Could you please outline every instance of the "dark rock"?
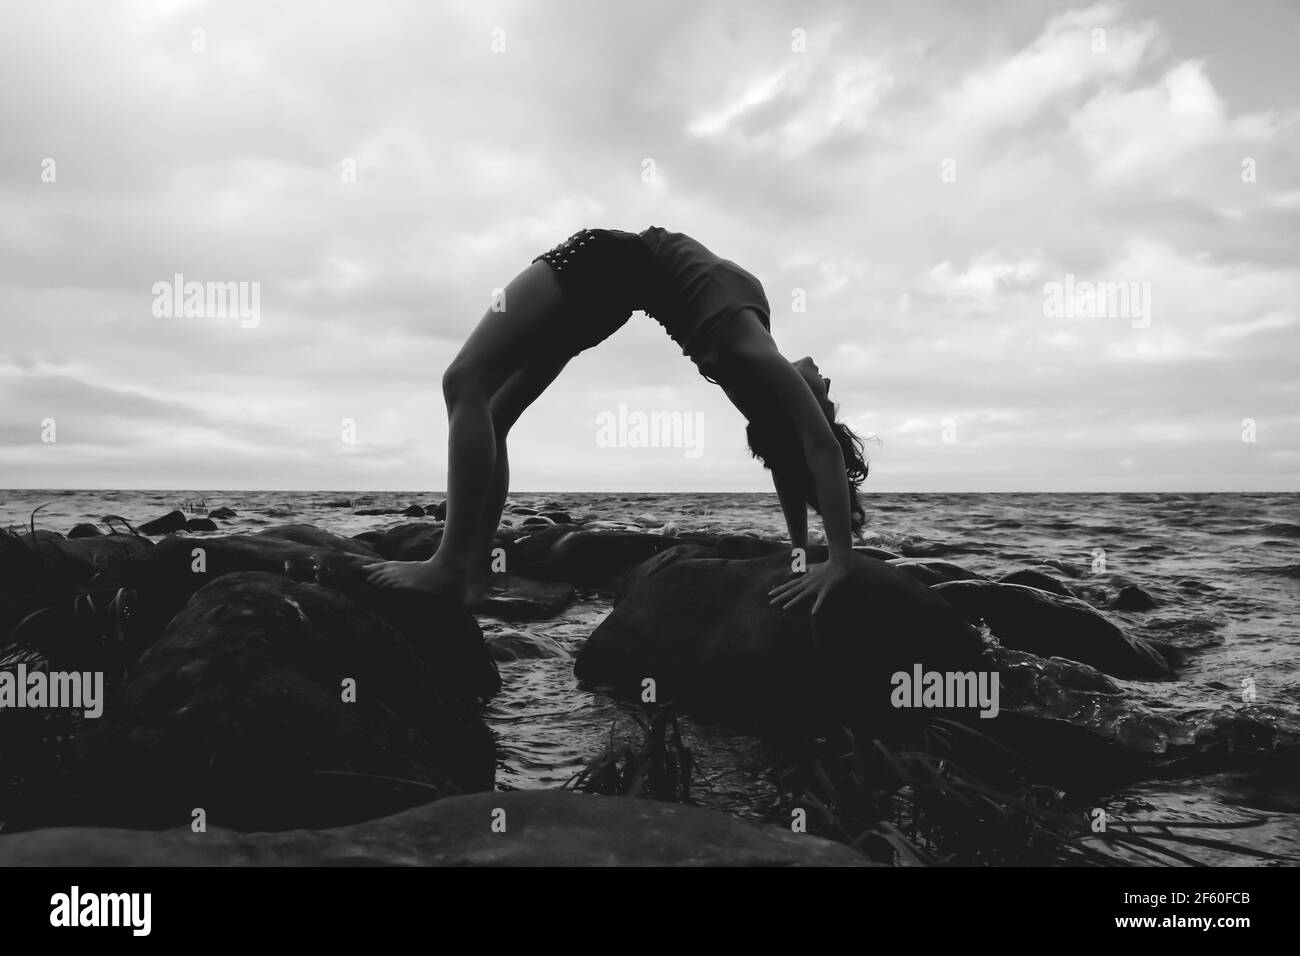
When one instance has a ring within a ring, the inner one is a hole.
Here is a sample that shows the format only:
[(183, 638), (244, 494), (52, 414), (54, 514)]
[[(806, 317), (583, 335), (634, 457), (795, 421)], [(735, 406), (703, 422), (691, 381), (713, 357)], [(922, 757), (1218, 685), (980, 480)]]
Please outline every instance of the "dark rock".
[(210, 532), (220, 530), (215, 521), (209, 518), (192, 518), (187, 520), (185, 530), (193, 532)]
[[(492, 789), (495, 764), (495, 744), (477, 712), (388, 623), (337, 592), (260, 572), (225, 575), (196, 593), (131, 670), (122, 689), (83, 738), (79, 751), (45, 798), (19, 819), (21, 824), (162, 827), (188, 824), (193, 808), (203, 807), (211, 824), (247, 831), (329, 826), (366, 819), (442, 795)], [(411, 782), (395, 791), (389, 783), (359, 788), (357, 774)], [(442, 630), (459, 622), (430, 621), (429, 641), (439, 643)], [(346, 682), (355, 681), (355, 701), (346, 700)]]
[(228, 507), (223, 506), (208, 512), (207, 518), (228, 520), (237, 517), (237, 512)]
[(574, 522), (568, 511), (556, 510), (548, 510), (539, 512), (538, 516), (549, 519), (551, 521), (558, 524), (570, 524)]
[(426, 516), (434, 518), (438, 520), (446, 520), (447, 507), (445, 499), (444, 501), (424, 506), (425, 510)]
[(443, 528), (427, 522), (404, 523), (381, 531), (368, 532), (355, 536), (352, 540), (372, 549), (385, 559), (409, 561), (430, 559), (436, 551), (443, 533)]
[[(712, 810), (648, 800), (541, 791), (468, 794), (439, 800), (394, 815), (337, 829), (244, 835), (215, 827), (196, 835), (187, 828), (162, 832), (79, 828), (60, 828), (0, 837), (0, 866), (391, 866), (866, 866), (866, 859), (844, 845), (776, 826), (759, 826)], [(492, 832), (491, 823), (504, 810), (505, 833)]]
[(475, 609), (482, 613), (506, 621), (533, 621), (551, 618), (562, 612), (573, 601), (574, 593), (572, 586), (565, 582), (547, 582), (533, 580), (516, 575), (500, 574), (492, 576), (486, 596), (481, 606)]
[(1048, 559), (1043, 561), (1044, 565), (1054, 568), (1072, 578), (1078, 578), (1083, 576), (1085, 571), (1079, 566), (1055, 559)]
[(187, 521), (186, 515), (181, 510), (175, 510), (167, 514), (140, 525), (138, 530), (143, 534), (150, 535), (160, 535), (167, 534), (184, 529)]
[(412, 504), (400, 512), (402, 515), (410, 517), (424, 517), (426, 513), (424, 508), (421, 506)]
[(516, 630), (507, 630), (485, 634), (485, 641), (494, 660), (501, 662), (509, 662), (526, 659), (566, 659), (571, 657), (570, 653), (550, 637)]
[(663, 551), (681, 544), (680, 539), (636, 532), (584, 531), (566, 532), (553, 543), (541, 561), (525, 569), (512, 564), (511, 570), (547, 580), (563, 580), (582, 587), (613, 588), (621, 576), (644, 561)]
[(404, 514), (403, 510), (392, 508), (385, 508), (375, 507), (373, 508), (366, 508), (354, 511), (354, 514), (360, 516), (375, 516), (398, 515)]
[(887, 561), (890, 565), (910, 575), (924, 585), (928, 586), (949, 581), (968, 580), (987, 580), (984, 576), (953, 563), (941, 560), (912, 558), (898, 558)]
[[(309, 527), (291, 526), (253, 535), (236, 534), (202, 539), (169, 537), (158, 543), (132, 581), (139, 597), (139, 609), (133, 620), (132, 640), (146, 646), (199, 588), (227, 574), (244, 571), (261, 571), (302, 582), (316, 583), (338, 591), (380, 616), (406, 636), (410, 643), (451, 686), (468, 697), (492, 697), (499, 689), (499, 676), (485, 649), (478, 626), (470, 615), (443, 599), (415, 590), (378, 588), (369, 581), (363, 567), (376, 560), (361, 543)], [(302, 543), (284, 536), (289, 535), (312, 543)]]
[(545, 526), (552, 525), (556, 523), (550, 519), (539, 515), (526, 517), (521, 524), (525, 527), (538, 526)]
[[(927, 669), (971, 671), (982, 661), (980, 638), (933, 592), (899, 570), (867, 556), (854, 555), (853, 578), (835, 590), (815, 617), (804, 606), (785, 611), (769, 604), (768, 590), (790, 578), (790, 558), (784, 554), (748, 560), (658, 558), (659, 564), (626, 593), (581, 649), (574, 672), (583, 683), (611, 688), (617, 696), (639, 698), (644, 678), (654, 678), (658, 702), (677, 701), (700, 715), (716, 717), (732, 724), (772, 723), (789, 729), (834, 720), (855, 725), (909, 716), (890, 707), (891, 676), (920, 664)], [(810, 549), (811, 560), (824, 558), (825, 548)]]
[(383, 557), (380, 553), (365, 542), (339, 535), (308, 524), (290, 524), (265, 529), (252, 536), (259, 539), (264, 537), (296, 543), (312, 548), (333, 550), (370, 558)]
[(1000, 583), (1024, 585), (1064, 596), (1073, 596), (1069, 589), (1056, 578), (1042, 571), (1034, 569), (1021, 569), (999, 578)]
[(1120, 589), (1111, 607), (1116, 610), (1133, 611), (1144, 611), (1153, 609), (1160, 605), (1153, 597), (1137, 585), (1126, 585)]
[(774, 540), (753, 535), (739, 534), (716, 535), (691, 532), (676, 535), (677, 539), (685, 544), (705, 546), (722, 558), (748, 559), (775, 554), (791, 555), (792, 549), (788, 542)]
[(509, 510), (516, 515), (533, 516), (537, 515), (539, 513), (537, 509), (525, 506), (516, 505), (509, 508)]
[(884, 561), (900, 559), (902, 556), (895, 552), (886, 549), (869, 546), (858, 545), (853, 548), (855, 552)]
[(89, 523), (79, 523), (68, 532), (67, 538), (82, 538), (99, 536), (103, 533), (95, 524)]
[(1003, 647), (1026, 651), (1042, 657), (1063, 657), (1091, 665), (1110, 675), (1127, 679), (1161, 679), (1173, 676), (1164, 656), (1142, 639), (1129, 637), (1120, 628), (1082, 601), (1021, 585), (982, 581), (955, 581), (934, 586), (933, 590), (949, 603), (971, 624), (986, 623)]

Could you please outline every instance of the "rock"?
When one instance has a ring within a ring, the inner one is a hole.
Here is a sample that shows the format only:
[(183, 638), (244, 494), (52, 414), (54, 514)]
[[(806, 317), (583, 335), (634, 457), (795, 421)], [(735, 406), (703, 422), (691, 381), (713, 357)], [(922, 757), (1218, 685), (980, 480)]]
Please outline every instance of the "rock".
[[(867, 860), (846, 846), (783, 827), (756, 825), (712, 810), (641, 799), (593, 796), (561, 791), (520, 791), (463, 795), (440, 800), (376, 820), (328, 830), (243, 834), (215, 827), (196, 835), (186, 827), (159, 833), (114, 829), (60, 828), (0, 837), (0, 866), (480, 866), (867, 866)], [(493, 833), (490, 826), (497, 809), (505, 811), (506, 832)]]
[(167, 514), (140, 525), (138, 530), (143, 534), (152, 536), (167, 534), (184, 529), (187, 521), (185, 514), (179, 510), (175, 510)]
[[(582, 587), (613, 588), (622, 574), (662, 551), (680, 545), (681, 539), (636, 532), (582, 531), (567, 531), (557, 538), (540, 560), (530, 566), (508, 565), (514, 571), (547, 580), (563, 580)], [(516, 553), (521, 542), (516, 540)]]
[(261, 571), (297, 581), (319, 584), (336, 590), (383, 618), (404, 636), (449, 685), (468, 697), (489, 698), (499, 691), (499, 677), (483, 643), (478, 627), (471, 616), (445, 600), (419, 591), (379, 588), (371, 584), (362, 568), (376, 560), (362, 544), (307, 526), (291, 526), (253, 535), (237, 534), (201, 539), (169, 537), (158, 543), (131, 581), (140, 599), (132, 623), (131, 643), (146, 647), (198, 589), (228, 573)]
[[(78, 752), (44, 798), (19, 818), (20, 824), (164, 827), (190, 823), (192, 808), (203, 807), (210, 824), (244, 831), (330, 826), (372, 818), (437, 796), (493, 788), (495, 745), (477, 710), (388, 623), (336, 591), (258, 572), (225, 575), (198, 591), (130, 670), (122, 688), (82, 740)], [(357, 776), (396, 778), (409, 783), (399, 789), (379, 780), (359, 789)], [(434, 620), (427, 640), (438, 645), (449, 621)]]
[(1149, 594), (1140, 587), (1135, 585), (1128, 585), (1121, 587), (1111, 607), (1116, 610), (1133, 611), (1144, 611), (1153, 609), (1160, 604)]
[(350, 539), (371, 549), (385, 559), (394, 560), (427, 560), (435, 553), (443, 533), (442, 527), (425, 522), (400, 524), (380, 531), (365, 532)]
[(354, 514), (360, 516), (375, 516), (398, 515), (404, 514), (403, 510), (392, 508), (386, 508), (374, 507), (355, 510)]
[(71, 539), (100, 536), (102, 532), (95, 524), (89, 523), (79, 523), (72, 528), (68, 533), (67, 537)]
[(79, 585), (88, 585), (95, 582), (110, 583), (120, 586), (127, 584), (135, 570), (148, 564), (154, 544), (146, 538), (130, 534), (112, 533), (91, 538), (71, 538), (58, 542), (57, 550), (81, 571), (76, 580)]
[(519, 505), (515, 505), (510, 508), (511, 512), (517, 515), (530, 516), (534, 516), (538, 514), (538, 510), (530, 507)]
[(410, 517), (424, 517), (426, 513), (424, 508), (421, 506), (412, 504), (400, 512), (402, 515)]
[(425, 506), (425, 510), (426, 516), (445, 521), (446, 519), (447, 507), (445, 499), (444, 501)]
[(1069, 589), (1056, 578), (1042, 571), (1034, 569), (1021, 569), (999, 578), (1000, 583), (1024, 585), (1064, 596), (1073, 596)]
[(526, 517), (521, 524), (525, 527), (536, 526), (546, 526), (556, 524), (551, 519), (538, 515)]
[(538, 516), (549, 519), (552, 522), (559, 524), (572, 524), (573, 520), (569, 512), (561, 510), (548, 510), (539, 512)]
[(927, 586), (949, 581), (966, 580), (987, 580), (984, 576), (953, 563), (940, 560), (912, 558), (898, 558), (887, 561), (890, 565), (908, 574)]
[(724, 557), (714, 548), (699, 544), (685, 543), (680, 546), (668, 549), (634, 567), (619, 579), (614, 595), (615, 606), (624, 598), (629, 591), (636, 587), (646, 578), (667, 566), (684, 560), (699, 559), (719, 559)]
[(494, 660), (501, 662), (510, 662), (526, 659), (568, 659), (572, 655), (553, 639), (544, 635), (534, 634), (516, 630), (505, 630), (485, 634), (485, 641)]
[(853, 548), (855, 552), (884, 561), (888, 561), (897, 559), (901, 559), (902, 556), (892, 551), (886, 549), (862, 545), (858, 545)]
[(1164, 656), (1142, 639), (1134, 639), (1083, 601), (1026, 586), (985, 581), (954, 581), (933, 586), (933, 590), (949, 603), (971, 624), (985, 622), (1003, 647), (1026, 651), (1042, 657), (1063, 657), (1091, 665), (1110, 675), (1127, 679), (1166, 679), (1173, 675)]
[(185, 530), (192, 532), (211, 532), (220, 530), (215, 521), (209, 518), (192, 518), (187, 520)]
[(213, 519), (219, 519), (228, 520), (237, 517), (237, 512), (228, 507), (223, 506), (212, 510), (208, 513), (207, 517)]
[[(784, 728), (818, 726), (830, 719), (855, 726), (908, 717), (909, 712), (891, 709), (892, 675), (920, 663), (927, 669), (970, 671), (982, 662), (980, 638), (937, 595), (904, 573), (868, 556), (854, 555), (853, 578), (837, 588), (814, 618), (804, 606), (786, 612), (769, 604), (768, 590), (791, 577), (788, 555), (775, 555), (747, 560), (658, 558), (654, 570), (629, 589), (580, 650), (574, 673), (585, 684), (611, 688), (616, 695), (638, 699), (646, 678), (655, 679), (658, 702), (677, 701), (696, 715), (714, 717), (733, 725), (774, 724)], [(824, 559), (825, 549), (810, 549), (810, 561)]]
[(342, 536), (316, 527), (312, 525), (299, 523), (268, 528), (256, 533), (253, 538), (269, 538), (296, 543), (312, 548), (334, 550), (370, 558), (383, 557), (380, 553), (363, 541)]
[(1054, 568), (1072, 578), (1077, 578), (1082, 577), (1085, 572), (1083, 569), (1076, 565), (1055, 559), (1048, 559), (1041, 562), (1045, 565)]
[(788, 541), (778, 541), (749, 534), (708, 534), (692, 532), (677, 535), (678, 540), (687, 544), (702, 545), (708, 547), (719, 556), (729, 558), (746, 559), (778, 554), (791, 555), (791, 548)]
[(565, 582), (549, 582), (537, 581), (511, 574), (496, 574), (490, 580), (489, 589), (481, 606), (475, 609), (482, 613), (506, 621), (533, 621), (551, 618), (562, 612), (573, 601), (574, 593), (572, 586)]

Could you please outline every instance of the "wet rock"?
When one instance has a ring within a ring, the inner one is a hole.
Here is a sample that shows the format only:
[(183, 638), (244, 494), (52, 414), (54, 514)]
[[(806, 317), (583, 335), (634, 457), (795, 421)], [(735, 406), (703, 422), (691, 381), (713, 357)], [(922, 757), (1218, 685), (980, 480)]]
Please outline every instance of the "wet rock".
[[(854, 556), (853, 578), (836, 590), (814, 618), (805, 606), (785, 611), (769, 604), (768, 590), (791, 577), (786, 554), (747, 560), (659, 558), (652, 572), (630, 588), (581, 649), (574, 672), (582, 683), (611, 689), (617, 696), (639, 699), (646, 678), (655, 680), (658, 701), (676, 701), (698, 715), (715, 717), (733, 725), (769, 724), (801, 728), (831, 720), (857, 725), (909, 716), (890, 707), (891, 675), (920, 663), (927, 669), (972, 670), (982, 659), (980, 638), (935, 593), (904, 573), (868, 556)], [(810, 549), (810, 560), (824, 559), (825, 549)]]
[[(522, 568), (511, 563), (512, 570), (548, 580), (563, 580), (581, 587), (613, 588), (621, 576), (644, 561), (665, 550), (682, 544), (680, 539), (636, 532), (582, 531), (567, 531), (554, 540), (540, 560)], [(515, 541), (516, 551), (521, 542)]]
[(72, 528), (68, 533), (67, 537), (71, 539), (79, 538), (94, 537), (102, 534), (101, 530), (95, 524), (89, 523), (79, 523)]
[(1170, 667), (1164, 656), (1142, 639), (1130, 637), (1120, 628), (1082, 601), (1021, 585), (982, 581), (955, 581), (934, 586), (933, 590), (949, 603), (971, 624), (986, 623), (1003, 647), (1026, 651), (1042, 657), (1063, 657), (1091, 665), (1110, 675), (1128, 679), (1162, 679), (1172, 676)]
[(1085, 573), (1084, 569), (1076, 565), (1056, 559), (1045, 559), (1042, 564), (1053, 568), (1065, 574), (1069, 577), (1074, 578), (1082, 577)]
[(679, 540), (687, 544), (701, 545), (709, 548), (719, 556), (728, 558), (747, 559), (776, 554), (790, 555), (792, 549), (787, 541), (778, 541), (749, 534), (719, 534), (683, 533), (676, 536)]
[(440, 520), (446, 520), (447, 506), (445, 499), (444, 501), (425, 506), (425, 512), (427, 516)]
[(403, 524), (381, 530), (367, 532), (354, 536), (351, 540), (362, 544), (386, 559), (407, 561), (426, 560), (433, 556), (441, 540), (443, 527), (426, 522)]
[(410, 517), (424, 517), (426, 513), (424, 508), (421, 506), (412, 504), (400, 512), (402, 515)]
[(485, 641), (494, 660), (501, 662), (509, 662), (528, 659), (568, 659), (572, 655), (557, 642), (548, 636), (515, 630), (504, 630), (485, 634)]
[(485, 599), (475, 611), (506, 621), (535, 621), (554, 617), (563, 611), (573, 601), (574, 593), (572, 586), (565, 582), (538, 581), (511, 574), (492, 575)]
[(150, 535), (160, 535), (167, 534), (184, 529), (187, 521), (186, 515), (181, 510), (176, 510), (140, 525), (138, 530), (143, 534)]
[(538, 514), (538, 510), (530, 507), (519, 505), (511, 506), (509, 510), (515, 515), (534, 516)]
[(228, 507), (223, 506), (212, 510), (208, 513), (207, 517), (213, 519), (218, 519), (229, 520), (237, 517), (237, 512)]
[(538, 515), (526, 517), (521, 524), (525, 527), (540, 526), (546, 526), (556, 524), (551, 519)]
[[(214, 827), (199, 835), (186, 828), (158, 833), (116, 829), (60, 828), (0, 837), (0, 866), (458, 866), (866, 866), (864, 858), (846, 846), (783, 827), (755, 825), (712, 810), (646, 800), (550, 791), (518, 791), (454, 796), (368, 822), (322, 831), (293, 830), (281, 833), (243, 834)], [(506, 832), (494, 834), (489, 825), (497, 808), (505, 812)]]
[(902, 556), (895, 552), (886, 549), (875, 547), (862, 545), (858, 545), (853, 548), (855, 552), (884, 561), (900, 559)]
[(1059, 580), (1046, 572), (1034, 569), (1026, 568), (1008, 574), (999, 579), (1000, 583), (1024, 585), (1064, 596), (1073, 596), (1071, 591)]
[(307, 526), (291, 526), (253, 535), (237, 534), (200, 539), (168, 536), (156, 545), (131, 582), (139, 598), (137, 612), (132, 621), (132, 645), (147, 646), (197, 590), (227, 574), (246, 571), (261, 571), (293, 580), (319, 584), (337, 591), (381, 617), (402, 634), (439, 674), (468, 697), (490, 697), (499, 690), (499, 676), (488, 655), (474, 618), (446, 600), (415, 590), (378, 588), (371, 584), (362, 567), (377, 560), (363, 544)]
[(1135, 611), (1144, 611), (1156, 608), (1160, 605), (1154, 598), (1140, 587), (1135, 585), (1127, 585), (1120, 588), (1111, 606), (1114, 610)]
[(376, 516), (401, 515), (405, 513), (400, 509), (381, 507), (374, 507), (355, 510), (354, 514), (360, 516)]
[(551, 521), (558, 524), (572, 524), (573, 520), (569, 512), (561, 510), (548, 510), (539, 512), (538, 516), (549, 519)]
[[(333, 590), (264, 573), (235, 573), (220, 577), (196, 593), (129, 672), (123, 686), (82, 740), (77, 753), (43, 798), (18, 818), (21, 826), (74, 824), (155, 828), (188, 824), (194, 807), (204, 808), (210, 824), (247, 831), (330, 826), (366, 819), (439, 796), (492, 788), (495, 768), (495, 742), (474, 707), (386, 621)], [(390, 784), (358, 788), (357, 776), (396, 778), (409, 784), (394, 791)], [(428, 622), (432, 644), (460, 622), (451, 618)]]
[(208, 518), (192, 518), (187, 520), (185, 530), (192, 532), (211, 532), (220, 530), (216, 522)]
[(951, 562), (930, 559), (908, 558), (898, 558), (887, 561), (890, 565), (908, 574), (926, 586), (930, 586), (948, 581), (969, 580), (987, 580), (984, 576)]

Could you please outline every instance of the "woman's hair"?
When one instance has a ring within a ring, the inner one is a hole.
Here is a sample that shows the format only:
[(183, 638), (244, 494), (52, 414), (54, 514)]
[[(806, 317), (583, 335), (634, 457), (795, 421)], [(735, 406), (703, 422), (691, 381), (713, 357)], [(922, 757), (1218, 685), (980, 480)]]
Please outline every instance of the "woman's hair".
[[(818, 514), (822, 513), (817, 499), (814, 479), (808, 467), (802, 441), (792, 423), (773, 415), (758, 425), (752, 422), (746, 426), (746, 435), (751, 454), (762, 462), (765, 468), (779, 473)], [(855, 533), (865, 525), (865, 514), (859, 496), (859, 488), (869, 472), (862, 439), (846, 425), (837, 420), (838, 407), (822, 394), (818, 400), (839, 446), (845, 463), (852, 529)]]

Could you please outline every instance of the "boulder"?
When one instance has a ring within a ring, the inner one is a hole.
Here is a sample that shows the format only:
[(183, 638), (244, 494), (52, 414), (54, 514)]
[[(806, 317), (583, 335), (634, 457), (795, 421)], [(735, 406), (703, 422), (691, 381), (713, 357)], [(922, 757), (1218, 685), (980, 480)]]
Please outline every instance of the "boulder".
[[(574, 672), (584, 684), (610, 689), (615, 695), (639, 700), (647, 678), (654, 680), (658, 702), (676, 701), (695, 713), (736, 725), (822, 726), (827, 719), (860, 726), (916, 714), (891, 708), (892, 675), (922, 666), (926, 670), (972, 670), (981, 663), (981, 640), (939, 596), (903, 572), (864, 554), (853, 556), (853, 576), (832, 593), (817, 615), (810, 615), (807, 604), (786, 611), (769, 604), (768, 590), (791, 577), (789, 556), (781, 554), (747, 560), (661, 557), (650, 573), (631, 586), (579, 652)], [(813, 548), (809, 560), (824, 559), (825, 548)]]
[(186, 515), (181, 510), (175, 510), (164, 515), (146, 522), (139, 526), (139, 531), (146, 535), (161, 535), (175, 532), (185, 528), (187, 521)]
[(78, 538), (94, 537), (103, 534), (98, 526), (92, 523), (79, 523), (72, 528), (68, 533), (67, 537), (71, 539)]
[(949, 581), (966, 580), (987, 580), (984, 576), (948, 561), (916, 558), (895, 558), (887, 561), (890, 565), (910, 575), (924, 585), (928, 586)]
[(613, 588), (621, 576), (644, 561), (669, 548), (680, 546), (681, 539), (637, 532), (595, 531), (568, 531), (557, 538), (539, 561), (524, 569), (513, 563), (508, 565), (513, 571), (546, 580), (563, 580), (578, 586), (602, 588)]
[(895, 552), (886, 549), (870, 546), (856, 545), (853, 550), (858, 553), (884, 561), (900, 559), (902, 556)]
[[(187, 828), (160, 832), (83, 828), (57, 828), (0, 837), (0, 866), (484, 866), (867, 866), (867, 860), (844, 845), (782, 827), (755, 825), (713, 810), (639, 799), (593, 796), (561, 791), (515, 791), (450, 797), (365, 823), (325, 830), (245, 834), (214, 827), (198, 835)], [(505, 819), (505, 832), (492, 832), (493, 819)]]
[(228, 507), (223, 506), (212, 510), (208, 513), (207, 517), (213, 519), (219, 519), (228, 520), (237, 517), (237, 512)]
[(444, 501), (425, 506), (425, 510), (426, 516), (444, 521), (446, 520), (447, 506), (445, 499)]
[(999, 579), (1000, 583), (1024, 585), (1064, 596), (1073, 596), (1071, 591), (1059, 580), (1046, 572), (1035, 569), (1025, 568), (1008, 574)]
[(192, 518), (187, 520), (185, 530), (192, 532), (211, 532), (219, 530), (219, 527), (213, 519), (206, 518)]
[[(455, 675), (437, 670), (392, 625), (338, 592), (268, 573), (228, 573), (199, 590), (130, 670), (121, 689), (81, 739), (76, 755), (38, 802), (19, 818), (19, 826), (66, 824), (160, 828), (190, 823), (193, 808), (202, 808), (211, 824), (245, 831), (330, 826), (367, 819), (439, 796), (493, 788), (495, 744), (477, 711), (451, 683)], [(432, 643), (460, 622), (430, 621)]]
[(400, 512), (402, 515), (410, 517), (424, 517), (426, 514), (425, 509), (419, 505), (412, 504)]
[(1120, 628), (1083, 601), (1022, 585), (983, 581), (955, 581), (936, 585), (932, 588), (970, 624), (985, 623), (1004, 647), (1026, 651), (1042, 657), (1062, 657), (1091, 665), (1110, 675), (1127, 679), (1166, 679), (1173, 676), (1168, 661), (1158, 650), (1142, 639), (1130, 637)]
[(442, 527), (426, 522), (414, 522), (397, 525), (390, 528), (362, 533), (350, 539), (362, 544), (385, 559), (394, 560), (427, 560), (435, 553), (443, 533)]
[(574, 590), (568, 583), (538, 581), (511, 574), (492, 575), (487, 593), (482, 603), (476, 610), (484, 614), (506, 621), (533, 621), (551, 618), (562, 612), (574, 599)]
[(472, 617), (445, 599), (414, 590), (378, 588), (370, 582), (362, 567), (377, 560), (364, 544), (313, 528), (291, 526), (253, 535), (237, 534), (200, 539), (171, 536), (160, 541), (129, 581), (140, 597), (137, 611), (132, 620), (131, 640), (137, 653), (147, 646), (198, 589), (228, 573), (258, 571), (333, 588), (381, 617), (405, 636), (419, 654), (466, 697), (492, 697), (499, 689), (499, 678)]
[(538, 516), (548, 519), (553, 523), (562, 524), (572, 524), (573, 520), (569, 512), (561, 510), (548, 510), (539, 512)]

